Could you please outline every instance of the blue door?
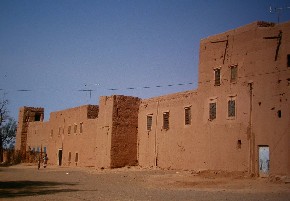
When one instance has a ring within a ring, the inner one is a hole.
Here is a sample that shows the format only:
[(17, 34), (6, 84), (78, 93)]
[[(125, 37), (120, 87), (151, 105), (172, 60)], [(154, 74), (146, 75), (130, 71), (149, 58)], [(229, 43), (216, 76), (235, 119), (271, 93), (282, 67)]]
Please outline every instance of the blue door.
[(269, 174), (270, 163), (269, 152), (269, 147), (267, 146), (259, 146), (259, 173), (260, 177), (267, 177)]

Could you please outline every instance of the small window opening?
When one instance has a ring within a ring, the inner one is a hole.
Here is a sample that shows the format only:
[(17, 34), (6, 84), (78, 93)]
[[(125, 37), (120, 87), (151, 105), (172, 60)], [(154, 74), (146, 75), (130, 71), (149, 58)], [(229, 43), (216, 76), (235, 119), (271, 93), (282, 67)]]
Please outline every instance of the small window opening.
[(78, 161), (78, 153), (75, 153), (75, 162), (77, 165)]
[(218, 68), (219, 69), (214, 69), (215, 82), (214, 85), (216, 86), (220, 86), (221, 82), (220, 77), (220, 69)]
[(216, 119), (216, 103), (210, 103), (209, 106), (209, 120), (213, 120)]
[(50, 136), (51, 137), (53, 137), (53, 129), (51, 129)]
[(282, 113), (281, 110), (279, 110), (278, 109), (277, 114), (280, 119), (282, 117)]
[(35, 116), (34, 120), (36, 121), (40, 121), (41, 119), (41, 114), (36, 113)]
[(237, 72), (238, 70), (237, 65), (234, 65), (230, 67), (231, 77), (230, 78), (230, 82), (236, 82), (237, 80)]
[(71, 126), (68, 126), (68, 135), (72, 134), (71, 133)]
[(164, 112), (163, 115), (163, 129), (164, 129), (168, 130), (169, 128), (169, 112)]
[(236, 113), (235, 108), (236, 110), (236, 107), (235, 100), (229, 100), (228, 103), (228, 117), (235, 117)]
[(77, 131), (77, 125), (75, 123), (74, 128), (74, 133), (78, 132)]
[(287, 67), (290, 67), (290, 54), (288, 54), (287, 57)]
[(45, 146), (43, 149), (44, 154), (45, 153), (47, 152), (47, 148)]
[(147, 115), (147, 131), (151, 131), (152, 127), (152, 121), (153, 119), (152, 115)]
[(81, 122), (80, 125), (80, 133), (84, 132), (83, 131), (83, 122)]
[(237, 143), (237, 149), (241, 149), (242, 144), (241, 140), (238, 140)]
[(191, 107), (186, 107), (184, 108), (185, 116), (185, 125), (190, 125), (191, 123)]
[(70, 164), (71, 160), (71, 152), (69, 152), (68, 155), (68, 161)]

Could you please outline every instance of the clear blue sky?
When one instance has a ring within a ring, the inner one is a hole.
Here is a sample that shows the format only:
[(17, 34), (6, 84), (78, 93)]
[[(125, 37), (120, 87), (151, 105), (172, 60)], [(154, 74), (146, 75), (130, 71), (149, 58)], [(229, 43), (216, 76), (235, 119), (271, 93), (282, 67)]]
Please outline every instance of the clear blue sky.
[[(277, 15), (269, 13), (269, 6), (282, 7), (290, 6), (290, 0), (241, 0), (237, 1), (229, 0), (112, 0), (0, 0), (0, 94), (2, 99), (4, 95), (10, 100), (9, 110), (12, 117), (17, 118), (19, 107), (26, 106), (45, 107), (45, 118), (48, 119), (50, 112), (86, 104), (98, 104), (98, 96), (121, 94), (147, 98), (196, 88), (198, 77), (198, 57), (200, 39), (232, 29), (260, 20), (277, 22)], [(290, 9), (286, 9), (281, 13), (280, 22), (290, 21)], [(91, 88), (91, 98), (89, 92), (77, 91)], [(108, 89), (119, 89), (114, 91)], [(142, 88), (147, 86), (151, 88)]]

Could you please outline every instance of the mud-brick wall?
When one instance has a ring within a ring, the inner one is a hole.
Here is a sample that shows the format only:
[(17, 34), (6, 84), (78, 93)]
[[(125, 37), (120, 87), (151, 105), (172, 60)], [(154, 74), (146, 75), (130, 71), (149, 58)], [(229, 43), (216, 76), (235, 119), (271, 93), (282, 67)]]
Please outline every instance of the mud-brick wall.
[(138, 119), (138, 113), (139, 109), (140, 99), (135, 97), (121, 96), (114, 96), (113, 115), (112, 114), (113, 123), (112, 127), (111, 150), (111, 168), (122, 167), (128, 165), (137, 165), (137, 141)]

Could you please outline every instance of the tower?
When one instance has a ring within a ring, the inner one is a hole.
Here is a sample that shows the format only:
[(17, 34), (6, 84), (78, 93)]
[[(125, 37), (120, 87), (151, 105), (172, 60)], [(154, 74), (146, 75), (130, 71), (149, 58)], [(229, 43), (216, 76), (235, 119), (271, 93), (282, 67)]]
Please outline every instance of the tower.
[(18, 122), (16, 138), (16, 143), (15, 147), (17, 151), (18, 149), (21, 153), (25, 153), (26, 152), (27, 138), (27, 132), (29, 124), (29, 122), (42, 121), (43, 121), (44, 117), (44, 108), (26, 107), (22, 107), (19, 109)]

